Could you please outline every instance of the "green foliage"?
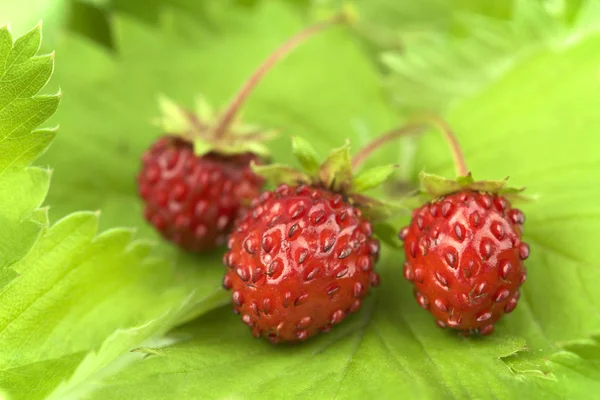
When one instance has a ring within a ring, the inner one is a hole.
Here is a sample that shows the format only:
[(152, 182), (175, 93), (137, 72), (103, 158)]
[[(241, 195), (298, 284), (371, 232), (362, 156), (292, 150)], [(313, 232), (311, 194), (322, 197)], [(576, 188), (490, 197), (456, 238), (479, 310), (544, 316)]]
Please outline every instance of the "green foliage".
[[(329, 333), (299, 346), (273, 346), (255, 339), (225, 304), (227, 293), (221, 289), (221, 253), (199, 257), (183, 254), (160, 240), (144, 221), (134, 183), (141, 154), (161, 132), (150, 121), (158, 115), (157, 94), (164, 94), (184, 105), (201, 92), (214, 104), (223, 104), (265, 54), (307, 22), (297, 6), (282, 2), (201, 2), (202, 14), (149, 3), (157, 18), (140, 19), (134, 2), (115, 11), (111, 18), (117, 56), (74, 33), (66, 33), (57, 48), (57, 70), (53, 79), (66, 92), (53, 122), (62, 124), (59, 136), (39, 163), (55, 167), (48, 199), (51, 215), (63, 218), (50, 226), (46, 208), (40, 208), (49, 186), (49, 171), (29, 166), (56, 136), (53, 129), (33, 130), (54, 112), (59, 99), (54, 95), (38, 95), (52, 73), (53, 56), (38, 56), (39, 29), (13, 43), (8, 30), (0, 30), (0, 170), (0, 390), (17, 399), (62, 399), (333, 398), (564, 398), (593, 399), (600, 389), (600, 269), (594, 251), (600, 229), (598, 134), (600, 35), (595, 30), (598, 13), (593, 1), (568, 2), (561, 12), (521, 0), (511, 13), (469, 0), (453, 4), (460, 10), (476, 10), (495, 19), (469, 18), (453, 36), (444, 36), (458, 16), (450, 12), (448, 2), (430, 1), (417, 12), (445, 9), (432, 35), (447, 46), (426, 45), (420, 39), (408, 40), (405, 60), (395, 56), (389, 78), (398, 109), (437, 108), (443, 111), (464, 148), (469, 167), (478, 179), (509, 179), (539, 200), (521, 205), (526, 214), (525, 239), (531, 246), (528, 275), (518, 308), (498, 324), (495, 334), (485, 338), (464, 338), (437, 328), (428, 314), (420, 310), (402, 276), (402, 252), (387, 246), (377, 267), (383, 279), (358, 314)], [(303, 139), (317, 151), (302, 150), (301, 163), (315, 168), (314, 160), (348, 138), (355, 149), (397, 124), (397, 116), (380, 86), (380, 78), (370, 51), (354, 40), (350, 30), (328, 31), (287, 59), (265, 79), (246, 107), (250, 120)], [(411, 166), (408, 175), (414, 185), (421, 170), (453, 177), (452, 159), (440, 137), (429, 135), (401, 151), (396, 145), (383, 149), (372, 164), (401, 163)], [(369, 18), (392, 19), (389, 11), (412, 7), (381, 0), (357, 5), (373, 7)], [(282, 136), (270, 146), (276, 162), (292, 163), (288, 138)], [(96, 236), (98, 223), (102, 229), (125, 225), (137, 227), (140, 236), (155, 239), (157, 246), (132, 239), (132, 231), (115, 227)], [(400, 218), (381, 228), (389, 242), (408, 219)], [(375, 176), (386, 176), (392, 169), (370, 170)], [(73, 212), (82, 209), (102, 209), (102, 219), (97, 213)], [(455, 62), (460, 54), (469, 62)], [(358, 175), (353, 185), (364, 185)]]
[(115, 228), (96, 235), (99, 213), (81, 212), (68, 215), (54, 225), (49, 224), (46, 208), (39, 208), (46, 195), (50, 179), (50, 170), (29, 166), (47, 147), (57, 131), (53, 129), (34, 129), (49, 118), (58, 106), (60, 94), (37, 95), (52, 75), (54, 54), (35, 56), (40, 46), (41, 31), (39, 26), (14, 42), (7, 27), (0, 29), (0, 218), (2, 225), (0, 240), (0, 382), (4, 390), (16, 399), (63, 398), (61, 394), (87, 379), (122, 354), (143, 341), (166, 331), (175, 324), (202, 312), (204, 306), (216, 301), (207, 291), (197, 295), (194, 289), (174, 281), (170, 264), (149, 256), (151, 245), (143, 241), (133, 241), (131, 229)]
[[(560, 48), (598, 29), (600, 18), (600, 9), (597, 2), (586, 0), (576, 8), (568, 2), (556, 8), (550, 3), (564, 3), (547, 1), (515, 0), (512, 20), (506, 21), (474, 13), (457, 13), (462, 21), (463, 35), (448, 35), (441, 32), (431, 34), (421, 40), (414, 41), (400, 51), (388, 51), (382, 55), (384, 63), (391, 71), (387, 83), (393, 91), (393, 98), (400, 107), (411, 110), (445, 110), (456, 99), (474, 95), (492, 82), (541, 49), (551, 46)], [(573, 20), (568, 17), (574, 13)]]

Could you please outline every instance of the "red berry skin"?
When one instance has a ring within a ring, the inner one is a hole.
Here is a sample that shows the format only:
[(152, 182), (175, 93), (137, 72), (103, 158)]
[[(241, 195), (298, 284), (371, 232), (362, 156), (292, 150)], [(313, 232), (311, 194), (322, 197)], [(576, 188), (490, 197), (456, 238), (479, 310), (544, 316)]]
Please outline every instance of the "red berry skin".
[(203, 252), (224, 244), (244, 201), (249, 203), (251, 199), (259, 195), (264, 180), (253, 172), (249, 166), (251, 161), (259, 162), (258, 157), (250, 153), (228, 156), (211, 153), (198, 157), (193, 152), (192, 144), (177, 137), (165, 136), (155, 142), (142, 158), (142, 167), (138, 177), (138, 185), (139, 193), (145, 204), (145, 217), (163, 237), (192, 252)]
[(526, 271), (523, 262), (529, 255), (529, 246), (521, 240), (525, 217), (521, 211), (512, 208), (508, 200), (501, 196), (468, 191), (452, 194), (414, 210), (410, 225), (400, 232), (400, 237), (404, 242), (406, 261), (404, 268), (404, 277), (415, 285), (415, 296), (420, 306), (428, 311), (436, 318), (438, 326), (454, 328), (467, 334), (477, 332), (484, 335), (492, 333), (495, 322), (515, 308), (520, 295), (519, 288), (526, 278)]
[(341, 195), (316, 187), (282, 185), (277, 190), (264, 193), (254, 201), (244, 217), (239, 219), (228, 243), (229, 250), (224, 257), (224, 263), (228, 267), (223, 283), (225, 288), (233, 291), (234, 312), (241, 314), (243, 321), (250, 326), (255, 337), (264, 336), (274, 343), (306, 340), (320, 332), (328, 332), (332, 326), (341, 322), (347, 314), (358, 310), (371, 285), (376, 286), (380, 277), (372, 269), (379, 257), (379, 242), (372, 238), (372, 225), (361, 216), (360, 211), (348, 204)]

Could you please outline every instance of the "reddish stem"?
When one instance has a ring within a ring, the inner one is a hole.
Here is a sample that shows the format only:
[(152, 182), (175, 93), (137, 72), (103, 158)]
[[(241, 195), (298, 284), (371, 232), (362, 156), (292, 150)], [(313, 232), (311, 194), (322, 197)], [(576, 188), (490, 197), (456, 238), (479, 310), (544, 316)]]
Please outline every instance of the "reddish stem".
[(454, 161), (455, 168), (457, 176), (466, 176), (469, 172), (462, 149), (456, 136), (446, 121), (440, 117), (435, 115), (429, 115), (424, 117), (429, 120), (440, 129), (450, 148)]
[(440, 117), (433, 115), (428, 115), (423, 117), (415, 119), (415, 122), (410, 123), (400, 128), (392, 130), (375, 139), (355, 155), (352, 161), (352, 165), (354, 169), (358, 168), (372, 153), (384, 145), (398, 138), (413, 134), (423, 133), (432, 125), (440, 129), (449, 145), (453, 156), (456, 172), (458, 176), (465, 176), (469, 173), (462, 150), (455, 135), (447, 123)]
[(236, 114), (244, 102), (267, 72), (280, 60), (288, 54), (300, 44), (312, 36), (333, 25), (347, 20), (347, 15), (343, 13), (335, 16), (325, 21), (310, 26), (299, 32), (290, 38), (270, 55), (254, 72), (242, 86), (230, 102), (226, 109), (222, 113), (213, 133), (214, 138), (220, 138), (225, 135)]
[(408, 124), (402, 127), (390, 131), (378, 137), (363, 148), (352, 158), (352, 166), (355, 170), (375, 151), (384, 145), (398, 138), (410, 135), (424, 132), (429, 127), (425, 124), (420, 123)]

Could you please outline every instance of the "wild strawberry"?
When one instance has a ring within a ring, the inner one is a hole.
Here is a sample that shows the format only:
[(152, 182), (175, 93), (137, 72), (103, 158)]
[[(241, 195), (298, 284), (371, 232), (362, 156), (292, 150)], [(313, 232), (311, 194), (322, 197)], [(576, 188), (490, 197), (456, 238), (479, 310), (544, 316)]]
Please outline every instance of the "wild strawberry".
[(490, 334), (494, 329), (494, 324), (505, 314), (514, 310), (520, 297), (519, 289), (527, 276), (523, 261), (529, 256), (529, 246), (522, 241), (524, 214), (511, 206), (510, 199), (523, 189), (506, 188), (506, 181), (474, 181), (466, 167), (462, 153), (454, 135), (442, 120), (442, 126), (452, 148), (459, 178), (453, 181), (427, 174), (421, 174), (422, 191), (433, 199), (413, 211), (410, 225), (401, 230), (399, 237), (404, 241), (405, 256), (404, 277), (415, 285), (415, 296), (419, 305), (430, 312), (436, 318), (438, 326), (453, 328), (468, 333)]
[(251, 199), (259, 195), (264, 180), (252, 172), (249, 165), (250, 161), (260, 162), (260, 158), (251, 153), (236, 154), (228, 156), (210, 153), (200, 157), (196, 156), (190, 143), (174, 136), (160, 138), (143, 157), (143, 166), (139, 181), (140, 196), (146, 201), (145, 217), (163, 236), (188, 251), (204, 251), (225, 243), (227, 235), (230, 231), (243, 199)]
[(242, 87), (222, 113), (215, 115), (204, 99), (199, 100), (196, 114), (184, 109), (165, 99), (160, 103), (164, 114), (159, 123), (168, 135), (158, 139), (144, 155), (141, 170), (138, 176), (138, 187), (140, 195), (145, 204), (145, 217), (165, 238), (174, 242), (189, 251), (206, 251), (224, 243), (242, 206), (258, 195), (264, 181), (253, 173), (249, 166), (249, 162), (264, 163), (268, 158), (268, 151), (262, 143), (270, 137), (273, 132), (262, 132), (255, 127), (241, 124), (236, 121), (236, 113), (261, 78), (281, 59), (304, 40), (329, 26), (345, 20), (345, 15), (339, 15), (325, 22), (312, 26), (294, 36), (267, 58)]
[(440, 327), (449, 327), (465, 331), (477, 331), (482, 334), (491, 333), (497, 320), (514, 309), (519, 298), (519, 288), (525, 280), (526, 273), (523, 261), (529, 256), (529, 246), (521, 240), (524, 217), (522, 212), (511, 207), (510, 202), (502, 195), (466, 189), (440, 197), (415, 210), (410, 225), (401, 231), (400, 237), (404, 242), (406, 261), (404, 265), (404, 276), (415, 285), (415, 295), (419, 305), (434, 315)]
[(370, 287), (377, 285), (380, 277), (372, 270), (379, 257), (379, 242), (373, 238), (372, 219), (386, 215), (386, 205), (357, 193), (379, 184), (391, 174), (393, 168), (382, 174), (381, 168), (365, 172), (353, 178), (348, 146), (334, 151), (320, 168), (314, 157), (314, 153), (306, 142), (294, 139), (294, 152), (310, 175), (295, 171), (280, 165), (257, 167), (258, 172), (279, 182), (286, 182), (275, 190), (266, 192), (253, 201), (245, 216), (239, 219), (228, 243), (229, 250), (224, 257), (224, 263), (228, 268), (223, 283), (225, 289), (232, 289), (234, 310), (242, 315), (242, 320), (251, 327), (255, 337), (265, 336), (272, 342), (305, 340), (321, 331), (326, 332), (343, 320), (348, 313), (357, 312)]

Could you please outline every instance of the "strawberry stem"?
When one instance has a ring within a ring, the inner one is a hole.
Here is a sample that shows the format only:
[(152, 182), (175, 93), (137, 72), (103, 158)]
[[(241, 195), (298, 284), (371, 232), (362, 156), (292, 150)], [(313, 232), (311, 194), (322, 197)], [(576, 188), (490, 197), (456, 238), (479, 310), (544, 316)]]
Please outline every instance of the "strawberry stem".
[(455, 168), (457, 176), (467, 176), (469, 172), (466, 163), (465, 158), (457, 138), (447, 122), (439, 116), (434, 115), (430, 115), (425, 117), (427, 119), (440, 129), (451, 150), (454, 161)]
[(384, 145), (394, 140), (408, 135), (417, 134), (424, 132), (429, 127), (425, 124), (421, 123), (414, 123), (402, 126), (402, 127), (391, 130), (375, 139), (357, 153), (352, 160), (352, 168), (355, 170), (375, 151)]
[(407, 124), (402, 127), (392, 130), (376, 138), (355, 155), (352, 161), (352, 165), (355, 170), (375, 151), (384, 145), (396, 139), (409, 135), (423, 133), (432, 125), (439, 129), (448, 143), (451, 149), (457, 174), (459, 176), (465, 176), (469, 173), (462, 150), (455, 135), (447, 123), (442, 118), (435, 115), (428, 115), (420, 118), (415, 118), (413, 122)]
[(346, 21), (349, 17), (344, 13), (340, 13), (325, 21), (310, 26), (299, 32), (290, 38), (270, 55), (254, 72), (242, 86), (230, 102), (221, 115), (213, 131), (214, 138), (218, 139), (223, 137), (234, 119), (236, 114), (246, 99), (264, 76), (279, 61), (299, 45), (312, 36), (335, 24)]

